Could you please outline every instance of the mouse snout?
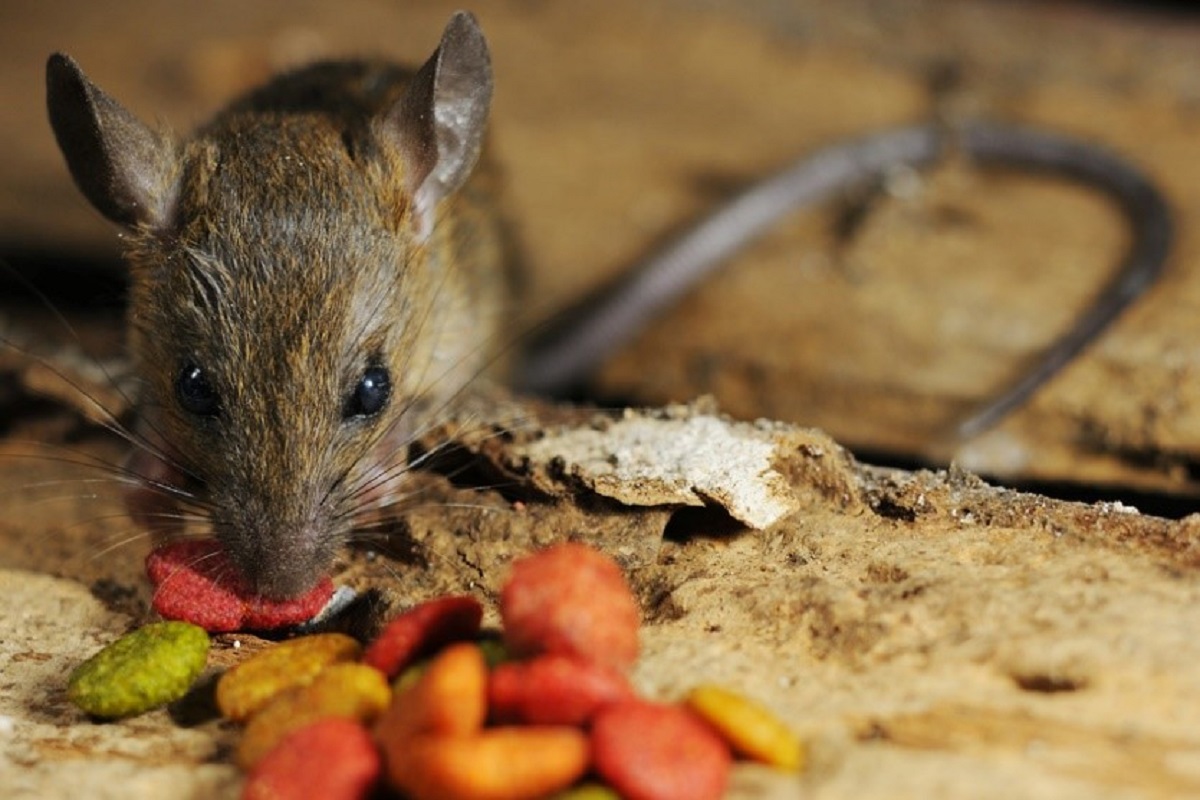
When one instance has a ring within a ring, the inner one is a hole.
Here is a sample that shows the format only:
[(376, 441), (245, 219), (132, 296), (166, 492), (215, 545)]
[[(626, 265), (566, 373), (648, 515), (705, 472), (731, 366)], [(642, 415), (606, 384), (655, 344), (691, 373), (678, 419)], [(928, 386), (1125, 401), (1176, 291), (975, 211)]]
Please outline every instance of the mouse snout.
[(217, 526), (216, 533), (242, 577), (253, 591), (273, 599), (283, 599), (302, 595), (328, 575), (336, 549), (335, 537), (331, 535), (328, 520), (317, 514), (307, 514), (302, 516), (261, 513), (251, 513)]

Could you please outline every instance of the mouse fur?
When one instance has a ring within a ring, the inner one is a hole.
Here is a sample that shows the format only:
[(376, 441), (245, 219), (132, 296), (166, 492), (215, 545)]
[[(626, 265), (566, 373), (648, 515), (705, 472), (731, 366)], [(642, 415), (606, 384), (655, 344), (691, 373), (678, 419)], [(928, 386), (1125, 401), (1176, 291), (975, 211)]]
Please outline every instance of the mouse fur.
[(321, 580), (361, 514), (395, 492), (406, 468), (406, 445), (488, 366), (508, 300), (505, 236), (496, 209), (494, 172), (477, 168), (493, 88), (487, 44), (471, 14), (452, 17), (433, 56), (416, 72), (380, 61), (323, 62), (284, 75), (239, 99), (183, 141), (145, 125), (91, 82), (71, 58), (56, 53), (47, 65), (48, 107), (56, 137), (79, 189), (101, 213), (124, 227), (131, 276), (128, 316), (129, 350), (141, 383), (136, 401), (140, 444), (126, 466), (137, 479), (127, 501), (136, 519), (158, 534), (181, 535), (187, 519), (205, 517), (242, 575), (262, 595), (288, 598)]

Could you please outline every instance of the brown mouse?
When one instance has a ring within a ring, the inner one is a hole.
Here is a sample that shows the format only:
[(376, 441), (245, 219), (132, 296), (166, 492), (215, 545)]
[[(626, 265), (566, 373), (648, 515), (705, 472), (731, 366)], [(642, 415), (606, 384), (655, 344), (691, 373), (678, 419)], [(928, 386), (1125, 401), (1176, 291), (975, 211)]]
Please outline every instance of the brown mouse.
[[(461, 12), (450, 20), (437, 51), (416, 74), (382, 62), (328, 62), (285, 75), (237, 101), (182, 144), (148, 128), (87, 80), (73, 60), (57, 54), (48, 63), (48, 103), (54, 131), (79, 188), (104, 215), (127, 227), (132, 278), (129, 312), (130, 347), (141, 377), (137, 449), (130, 462), (130, 509), (150, 529), (176, 534), (191, 517), (207, 518), (245, 577), (264, 595), (293, 596), (318, 581), (361, 515), (403, 484), (408, 442), (491, 363), (503, 333), (509, 272), (489, 172), (476, 168), (493, 84), (487, 47), (473, 17)], [(1091, 307), (1012, 384), (964, 419), (950, 435), (953, 446), (984, 431), (1027, 399), (1095, 338), (1160, 276), (1174, 236), (1168, 207), (1154, 184), (1124, 159), (1087, 143), (1033, 129), (977, 121), (956, 132), (936, 123), (898, 127), (826, 147), (750, 187), (664, 249), (636, 266), (612, 290), (596, 294), (528, 348), (514, 382), (523, 389), (558, 393), (571, 386), (724, 258), (767, 230), (786, 212), (877, 180), (898, 165), (925, 166), (954, 148), (985, 164), (1060, 174), (1106, 192), (1126, 212), (1132, 231), (1130, 250)]]
[(433, 56), (415, 73), (381, 61), (323, 62), (282, 76), (240, 99), (182, 142), (145, 125), (89, 81), (72, 59), (56, 53), (47, 65), (48, 106), (55, 135), (77, 185), (99, 212), (125, 227), (131, 282), (128, 310), (129, 349), (142, 382), (136, 401), (140, 441), (127, 467), (135, 485), (127, 497), (135, 517), (154, 532), (180, 534), (186, 520), (205, 517), (245, 578), (263, 595), (286, 598), (304, 591), (324, 576), (362, 511), (394, 488), (406, 469), (407, 444), (489, 363), (506, 303), (504, 251), (488, 170), (477, 168), (492, 91), (491, 57), (474, 17), (460, 12), (451, 19)]

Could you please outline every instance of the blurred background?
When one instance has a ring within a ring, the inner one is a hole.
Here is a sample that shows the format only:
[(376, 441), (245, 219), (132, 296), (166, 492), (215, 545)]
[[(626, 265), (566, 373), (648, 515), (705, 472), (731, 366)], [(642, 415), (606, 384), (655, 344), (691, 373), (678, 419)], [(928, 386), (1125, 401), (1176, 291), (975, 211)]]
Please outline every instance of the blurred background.
[[(1119, 152), (1152, 176), (1171, 200), (1181, 234), (1165, 278), (1087, 353), (996, 430), (947, 452), (943, 432), (1015, 377), (1092, 300), (1129, 241), (1122, 216), (1095, 192), (1054, 179), (987, 171), (953, 158), (896, 186), (868, 187), (789, 219), (706, 282), (603, 369), (592, 387), (595, 399), (651, 404), (711, 395), (733, 416), (779, 418), (824, 428), (865, 458), (907, 465), (960, 463), (1000, 480), (1139, 499), (1166, 513), (1184, 513), (1200, 489), (1200, 364), (1196, 224), (1200, 219), (1200, 30), (1190, 4), (869, 0), (491, 1), (473, 7), (492, 46), (497, 85), (490, 146), (506, 174), (505, 210), (515, 226), (529, 291), (521, 310), (527, 320), (547, 318), (605, 283), (747, 184), (815, 148), (902, 122), (983, 118), (1025, 123), (1080, 137)], [(142, 118), (185, 133), (235, 95), (279, 70), (318, 58), (371, 54), (417, 63), (430, 53), (455, 2), (205, 2), (8, 1), (0, 13), (0, 242), (3, 330), (30, 349), (70, 337), (26, 285), (32, 283), (78, 328), (89, 359), (119, 358), (123, 279), (119, 235), (86, 204), (71, 183), (45, 120), (43, 67), (50, 51), (68, 51), (97, 83)], [(0, 360), (9, 421), (36, 387), (22, 353), (9, 350)]]

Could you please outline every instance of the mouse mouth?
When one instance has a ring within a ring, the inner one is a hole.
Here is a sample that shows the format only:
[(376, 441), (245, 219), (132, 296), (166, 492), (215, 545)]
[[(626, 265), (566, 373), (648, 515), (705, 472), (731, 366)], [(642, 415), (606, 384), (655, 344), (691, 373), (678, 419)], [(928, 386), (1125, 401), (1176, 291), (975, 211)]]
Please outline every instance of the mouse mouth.
[[(215, 509), (246, 509), (246, 504), (229, 503), (214, 497), (203, 482), (190, 477), (161, 459), (144, 455), (130, 462), (142, 479), (126, 490), (124, 500), (127, 511), (136, 523), (150, 532), (155, 542), (193, 541), (186, 520), (199, 507), (208, 512), (211, 531), (219, 545), (225, 580), (238, 594), (276, 600), (293, 599), (309, 592), (328, 576), (335, 548), (324, 543), (334, 537), (321, 534), (321, 525), (315, 521), (305, 524), (287, 523), (269, 528), (245, 524), (239, 519), (230, 519)], [(189, 503), (185, 498), (206, 498), (202, 503)], [(251, 515), (260, 519), (270, 517), (266, 512)], [(215, 560), (219, 556), (211, 551), (207, 557)]]
[(148, 577), (155, 586), (153, 606), (164, 618), (192, 622), (212, 632), (242, 630), (269, 630), (307, 622), (324, 609), (333, 594), (333, 582), (325, 577), (303, 593), (282, 598), (271, 598), (254, 589), (243, 577), (220, 542), (212, 539), (183, 539), (160, 545), (149, 554), (145, 564)]

